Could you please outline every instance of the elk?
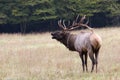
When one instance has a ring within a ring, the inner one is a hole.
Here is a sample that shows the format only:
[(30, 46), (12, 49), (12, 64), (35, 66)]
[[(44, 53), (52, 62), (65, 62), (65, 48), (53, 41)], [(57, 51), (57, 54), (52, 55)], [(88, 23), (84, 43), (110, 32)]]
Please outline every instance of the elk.
[[(55, 39), (63, 44), (71, 51), (75, 51), (79, 52), (79, 55), (81, 59), (82, 63), (83, 72), (85, 71), (85, 67), (87, 72), (88, 72), (87, 62), (88, 54), (92, 62), (92, 67), (91, 72), (93, 72), (95, 64), (96, 66), (96, 73), (97, 71), (98, 59), (99, 49), (100, 51), (102, 41), (100, 36), (93, 31), (93, 29), (88, 26), (87, 23), (83, 24), (83, 19), (84, 21), (85, 17), (84, 15), (79, 21), (78, 23), (78, 15), (76, 19), (77, 20), (74, 20), (72, 24), (70, 26), (66, 26), (64, 21), (60, 20), (58, 22), (58, 26), (62, 28), (64, 30), (58, 31), (56, 31), (51, 33), (52, 37), (52, 39)], [(90, 30), (89, 32), (83, 31), (82, 31), (78, 34), (71, 34), (70, 31), (76, 28), (80, 27), (82, 26), (86, 27)], [(70, 28), (67, 28), (68, 27)]]

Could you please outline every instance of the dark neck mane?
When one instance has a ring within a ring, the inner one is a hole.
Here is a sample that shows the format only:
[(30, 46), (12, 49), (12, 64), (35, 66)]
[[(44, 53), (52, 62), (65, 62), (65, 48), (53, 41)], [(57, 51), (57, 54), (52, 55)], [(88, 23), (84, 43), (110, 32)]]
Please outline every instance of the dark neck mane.
[(59, 41), (62, 43), (67, 47), (67, 41), (68, 37), (72, 34), (69, 33), (66, 33), (63, 39)]
[(60, 42), (64, 44), (69, 50), (74, 51), (75, 51), (74, 43), (76, 38), (76, 35), (68, 33), (67, 32), (64, 38), (64, 40), (63, 38)]

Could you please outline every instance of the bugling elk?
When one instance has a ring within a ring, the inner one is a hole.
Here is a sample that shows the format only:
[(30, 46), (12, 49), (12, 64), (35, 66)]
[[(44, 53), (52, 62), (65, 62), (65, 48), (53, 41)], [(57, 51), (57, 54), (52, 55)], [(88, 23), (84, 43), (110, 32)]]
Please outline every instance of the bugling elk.
[[(92, 73), (94, 69), (94, 65), (96, 65), (96, 73), (97, 71), (98, 59), (99, 49), (100, 51), (102, 41), (100, 36), (94, 32), (92, 28), (90, 28), (87, 24), (88, 22), (84, 24), (83, 22), (85, 18), (85, 16), (83, 16), (80, 20), (78, 15), (76, 18), (70, 26), (66, 26), (64, 21), (60, 20), (58, 22), (59, 27), (60, 27), (64, 30), (60, 31), (56, 31), (51, 33), (52, 37), (52, 39), (55, 39), (60, 42), (64, 44), (68, 49), (72, 51), (76, 51), (79, 52), (79, 55), (82, 61), (82, 63), (83, 73), (85, 70), (85, 66), (86, 68), (87, 73), (88, 71), (87, 62), (88, 54), (92, 62), (92, 67), (91, 71)], [(70, 31), (76, 28), (77, 28), (82, 26), (86, 27), (90, 30), (89, 32), (83, 31), (82, 31), (78, 34), (71, 34)], [(79, 18), (79, 22), (78, 20)], [(70, 28), (67, 28), (68, 27)]]

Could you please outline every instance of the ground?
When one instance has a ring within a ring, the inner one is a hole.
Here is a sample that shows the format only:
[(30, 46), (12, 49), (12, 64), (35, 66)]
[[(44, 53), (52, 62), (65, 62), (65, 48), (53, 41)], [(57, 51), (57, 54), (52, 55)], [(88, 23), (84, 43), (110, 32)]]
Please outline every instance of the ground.
[[(68, 50), (65, 46), (55, 40), (52, 40), (49, 32), (40, 34), (41, 33), (35, 34), (29, 34), (25, 35), (15, 34), (0, 34), (0, 80), (120, 80), (120, 28), (116, 27), (112, 27), (114, 28), (108, 28), (94, 29), (96, 33), (97, 33), (101, 36), (103, 41), (102, 46), (102, 48), (100, 50), (98, 68), (98, 73), (95, 72), (95, 71), (92, 73), (90, 73), (91, 66), (91, 62), (89, 58), (88, 60), (89, 73), (85, 72), (83, 74), (82, 70), (81, 61), (77, 52), (72, 52)], [(74, 31), (71, 33), (78, 33), (81, 31), (79, 30), (78, 31)]]

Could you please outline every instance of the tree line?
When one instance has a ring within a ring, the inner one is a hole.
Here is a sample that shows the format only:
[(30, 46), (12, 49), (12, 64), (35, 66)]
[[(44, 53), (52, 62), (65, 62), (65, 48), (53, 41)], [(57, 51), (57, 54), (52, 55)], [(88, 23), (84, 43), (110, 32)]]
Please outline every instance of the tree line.
[(56, 29), (57, 24), (57, 20), (61, 19), (70, 20), (72, 21), (78, 14), (81, 16), (86, 15), (89, 20), (90, 23), (89, 24), (94, 27), (94, 26), (101, 27), (115, 25), (120, 25), (120, 0), (58, 0), (60, 1), (56, 0), (0, 0), (0, 32), (22, 32), (22, 33), (35, 31), (50, 30)]

